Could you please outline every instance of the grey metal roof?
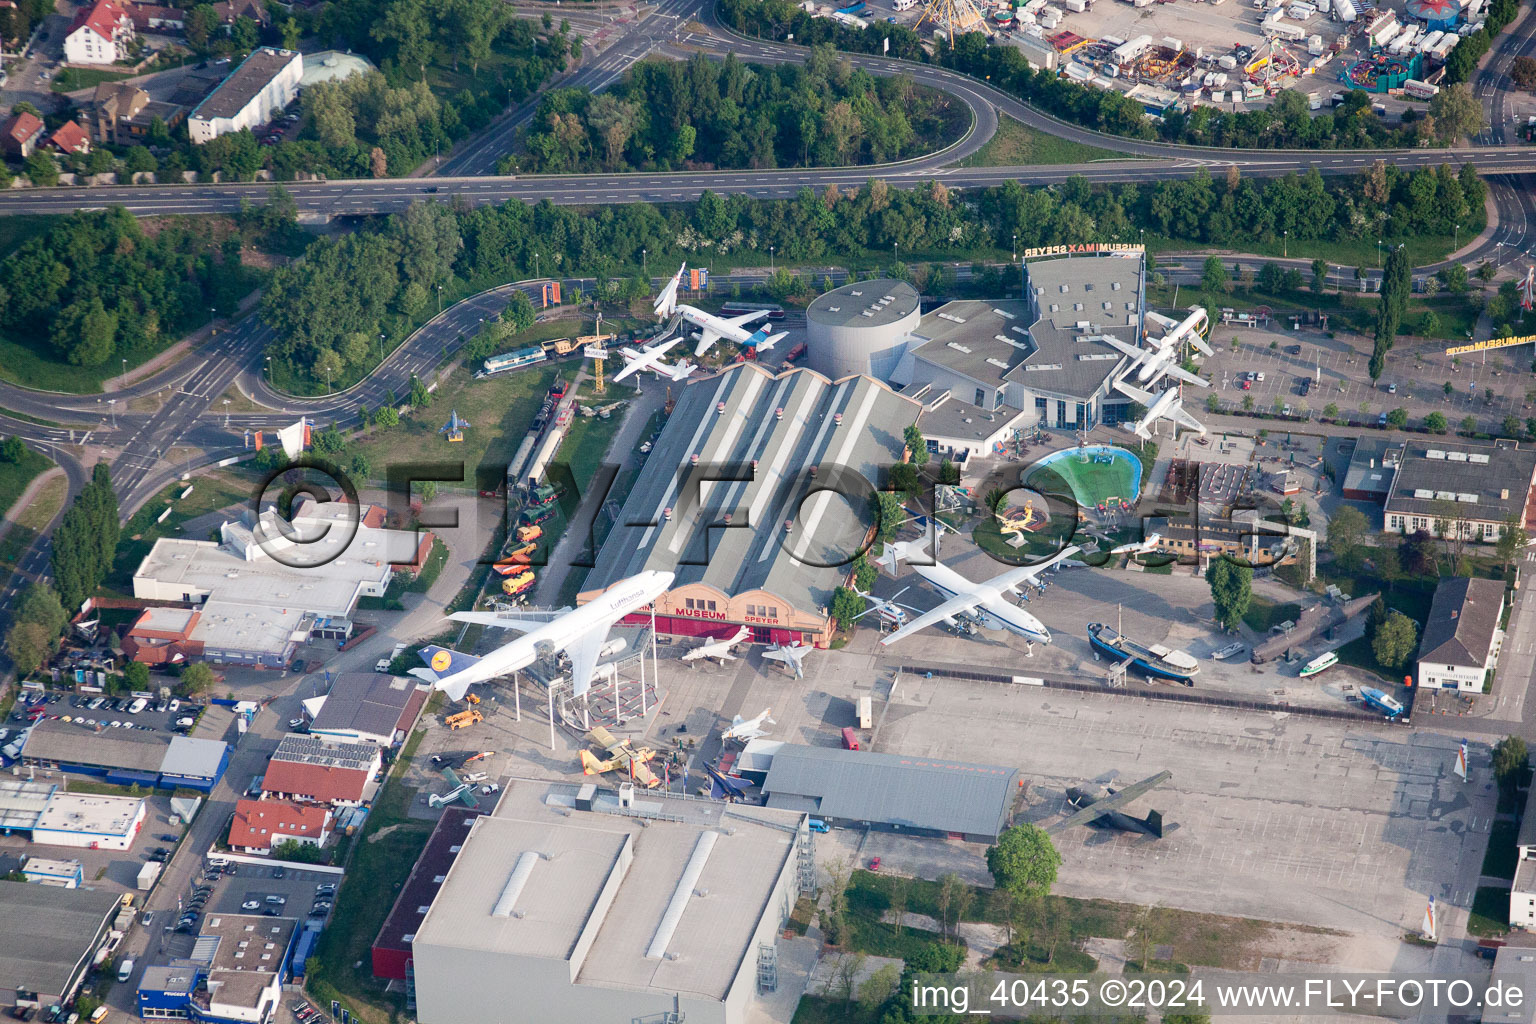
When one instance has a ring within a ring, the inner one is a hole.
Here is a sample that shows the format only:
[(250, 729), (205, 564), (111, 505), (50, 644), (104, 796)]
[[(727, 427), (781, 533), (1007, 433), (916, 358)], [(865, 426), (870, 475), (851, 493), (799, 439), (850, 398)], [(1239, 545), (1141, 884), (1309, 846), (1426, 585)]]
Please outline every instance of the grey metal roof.
[[(846, 563), (865, 535), (864, 498), (856, 499), (857, 521), (841, 507), (843, 500), (823, 488), (834, 467), (873, 484), (883, 469), (901, 460), (904, 428), (917, 420), (922, 405), (869, 377), (853, 376), (834, 383), (806, 368), (775, 375), (754, 363), (741, 363), (685, 386), (589, 576), (587, 589), (598, 589), (647, 569), (675, 571), (677, 585), (705, 582), (728, 596), (762, 588), (806, 612), (825, 607), (846, 575)], [(708, 478), (724, 476), (723, 466), (735, 466), (749, 480), (709, 483)], [(816, 480), (806, 472), (812, 466), (828, 470)], [(794, 533), (786, 534), (783, 523), (796, 518)], [(822, 493), (805, 501), (815, 485)]]
[[(1521, 821), (1517, 837), (1517, 847), (1536, 847), (1536, 786), (1532, 786), (1528, 791), (1524, 815)], [(1516, 889), (1523, 891), (1536, 891), (1536, 876), (1532, 876), (1527, 888), (1522, 889), (1517, 881)], [(1522, 867), (1529, 865), (1532, 872), (1536, 872), (1536, 859), (1529, 858), (1520, 862)]]
[(392, 735), (418, 687), (412, 679), (376, 673), (341, 673), (335, 680), (311, 726), (313, 732), (351, 731), (388, 737)]
[[(1519, 991), (1528, 993), (1536, 989), (1536, 949), (1522, 944), (1503, 945), (1496, 950), (1494, 964), (1489, 984), (1499, 986), (1501, 991)], [(1510, 1024), (1530, 1024), (1536, 1020), (1536, 1000), (1526, 999), (1500, 1006), (1484, 1006), (1479, 1019), (1484, 1022), (1506, 1022)], [(1521, 879), (1516, 878), (1516, 891), (1530, 892), (1530, 888), (1521, 888)], [(1526, 861), (1521, 863), (1522, 870), (1534, 862)]]
[(1141, 258), (1117, 255), (1044, 260), (1025, 265), (1026, 299), (952, 302), (924, 316), (913, 336), (927, 340), (915, 350), (915, 357), (993, 387), (1012, 382), (1036, 392), (1045, 392), (1086, 401), (1096, 393), (1126, 357), (1097, 338), (1108, 335), (1132, 345), (1139, 344), (1143, 306)]
[(0, 881), (0, 919), (6, 923), (0, 930), (0, 989), (23, 988), (49, 995), (62, 994), (85, 959), (91, 955), (96, 938), (104, 933), (107, 920), (118, 908), (118, 894), (82, 888), (72, 889), (21, 882)]
[(1435, 593), (1419, 647), (1418, 660), (1471, 667), (1484, 665), (1497, 629), (1505, 595), (1505, 584), (1499, 581), (1461, 577), (1441, 579)]
[(171, 741), (160, 768), (162, 773), (193, 777), (215, 778), (218, 774), (227, 746), (223, 741), (176, 736)]
[(1403, 443), (1382, 438), (1361, 438), (1356, 443), (1348, 464), (1342, 489), (1347, 492), (1364, 492), (1385, 497), (1389, 492), (1403, 449)]
[(212, 92), (193, 110), (191, 117), (205, 120), (233, 117), (242, 110), (285, 68), (293, 61), (302, 59), (298, 52), (262, 47), (254, 51)]
[(839, 820), (876, 822), (909, 828), (988, 836), (998, 835), (1007, 814), (1018, 769), (933, 758), (786, 744), (775, 753), (763, 787), (770, 807), (810, 811)]
[(919, 293), (908, 283), (893, 279), (877, 279), (849, 283), (825, 293), (811, 303), (806, 310), (807, 320), (830, 326), (882, 326), (897, 322), (917, 309), (919, 304)]
[[(1414, 439), (1407, 441), (1385, 507), (1386, 511), (1405, 515), (1434, 516), (1450, 499), (1467, 519), (1499, 523), (1510, 516), (1524, 517), (1525, 505), (1536, 474), (1536, 449), (1522, 449), (1512, 440), (1489, 444), (1462, 443), (1455, 441)], [(1475, 502), (1460, 500), (1461, 495), (1475, 496)]]
[(134, 729), (91, 728), (72, 723), (46, 719), (36, 723), (21, 751), (21, 757), (54, 762), (82, 764), (148, 772), (160, 771), (169, 744), (165, 733)]

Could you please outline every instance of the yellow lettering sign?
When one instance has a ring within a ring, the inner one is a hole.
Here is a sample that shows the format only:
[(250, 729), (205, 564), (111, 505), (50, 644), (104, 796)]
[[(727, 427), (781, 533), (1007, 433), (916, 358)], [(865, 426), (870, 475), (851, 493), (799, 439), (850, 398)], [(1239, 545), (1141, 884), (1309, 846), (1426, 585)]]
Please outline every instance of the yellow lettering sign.
[(1515, 337), (1490, 339), (1465, 345), (1451, 347), (1444, 350), (1444, 354), (1452, 356), (1517, 346), (1529, 343), (1536, 342), (1536, 335), (1528, 335)]
[(1065, 255), (1081, 255), (1101, 253), (1139, 253), (1144, 251), (1144, 245), (1133, 243), (1074, 243), (1062, 245), (1029, 248), (1024, 251), (1025, 260), (1043, 257)]

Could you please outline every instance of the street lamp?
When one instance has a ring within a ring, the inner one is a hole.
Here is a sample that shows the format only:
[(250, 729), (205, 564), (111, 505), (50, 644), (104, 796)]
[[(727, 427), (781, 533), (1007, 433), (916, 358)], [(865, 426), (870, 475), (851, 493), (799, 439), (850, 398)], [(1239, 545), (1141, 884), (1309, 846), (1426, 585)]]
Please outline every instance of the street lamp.
[(535, 279), (540, 278), (539, 267), (540, 254), (536, 252), (534, 253), (535, 265)]
[(643, 276), (648, 286), (649, 284), (648, 271), (647, 250), (642, 247), (642, 258)]
[(1378, 269), (1382, 268), (1382, 263), (1381, 250), (1382, 242), (1379, 238), (1377, 243), (1378, 251)]
[(774, 263), (774, 257), (775, 247), (770, 244), (770, 270), (772, 274), (775, 270)]
[(122, 360), (122, 373), (125, 378), (126, 376), (127, 369), (126, 366), (126, 360), (125, 356)]
[(222, 399), (222, 405), (224, 406), (225, 418), (224, 426), (227, 429), (229, 425), (229, 407), (231, 403), (229, 399)]
[(386, 339), (387, 335), (384, 333), (380, 333), (379, 338), (379, 357), (382, 361), (382, 345)]
[(442, 309), (442, 292), (443, 288), (442, 284), (437, 284), (438, 302), (438, 312), (441, 313)]
[(1283, 258), (1288, 258), (1288, 229), (1283, 231)]
[(1015, 232), (1012, 236), (1012, 253), (1011, 257), (1013, 261), (1017, 261), (1017, 235)]
[(1453, 244), (1453, 254), (1459, 247), (1459, 223), (1454, 225)]
[(112, 423), (112, 427), (114, 431), (116, 430), (115, 411), (116, 399), (114, 398), (108, 400), (109, 408), (111, 413)]

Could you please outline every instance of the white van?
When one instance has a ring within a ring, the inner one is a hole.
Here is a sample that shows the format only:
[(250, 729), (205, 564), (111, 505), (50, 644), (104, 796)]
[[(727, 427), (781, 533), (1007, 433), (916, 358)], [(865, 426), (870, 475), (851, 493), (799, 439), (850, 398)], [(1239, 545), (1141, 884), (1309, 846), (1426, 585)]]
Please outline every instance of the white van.
[(135, 966), (135, 961), (131, 958), (127, 958), (121, 961), (118, 971), (118, 983), (125, 983), (130, 980)]
[(136, 715), (142, 712), (148, 704), (147, 700), (143, 698), (135, 698), (127, 710), (129, 714)]

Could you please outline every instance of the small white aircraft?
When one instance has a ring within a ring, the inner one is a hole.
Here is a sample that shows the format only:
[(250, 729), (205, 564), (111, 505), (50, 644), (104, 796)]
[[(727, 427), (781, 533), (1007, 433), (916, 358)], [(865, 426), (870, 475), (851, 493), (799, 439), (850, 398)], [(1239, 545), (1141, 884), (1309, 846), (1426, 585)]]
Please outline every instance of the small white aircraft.
[(1120, 545), (1111, 549), (1109, 553), (1115, 555), (1124, 554), (1137, 555), (1155, 551), (1162, 541), (1162, 534), (1153, 533), (1142, 540)]
[(1189, 316), (1181, 321), (1150, 311), (1146, 313), (1146, 319), (1164, 328), (1164, 335), (1158, 340), (1159, 344), (1174, 346), (1186, 341), (1208, 356), (1213, 352), (1200, 333), (1208, 321), (1208, 314), (1205, 308), (1198, 306), (1191, 306)]
[(781, 662), (791, 671), (796, 679), (803, 679), (805, 674), (803, 661), (806, 655), (813, 648), (800, 642), (787, 645), (780, 645), (776, 644), (763, 654), (764, 659)]
[(642, 370), (647, 370), (675, 381), (681, 380), (692, 374), (696, 367), (685, 360), (675, 364), (667, 364), (662, 358), (667, 352), (682, 341), (679, 336), (647, 348), (637, 349), (630, 346), (622, 346), (619, 350), (626, 362), (625, 366), (611, 378), (615, 383)]
[(445, 692), (452, 701), (462, 700), (470, 685), (513, 673), (556, 651), (568, 655), (573, 696), (579, 696), (588, 690), (598, 662), (604, 653), (622, 649), (623, 638), (607, 639), (610, 628), (624, 616), (645, 607), (670, 588), (675, 578), (673, 572), (649, 570), (613, 584), (602, 594), (582, 606), (551, 611), (459, 612), (449, 616), (455, 620), (515, 630), (524, 634), (480, 658), (431, 644), (419, 652), (428, 667), (412, 669), (411, 673)]
[(854, 617), (854, 621), (872, 612), (877, 613), (879, 621), (883, 624), (898, 629), (908, 623), (907, 606), (897, 604), (896, 600), (909, 588), (904, 587), (889, 599), (879, 599), (872, 594), (860, 591), (855, 587), (855, 593), (869, 602), (870, 606)]
[(681, 660), (685, 662), (707, 659), (716, 660), (723, 664), (727, 661), (736, 660), (736, 656), (731, 652), (733, 647), (747, 637), (750, 633), (750, 627), (743, 626), (731, 637), (709, 641), (684, 653)]
[(721, 737), (722, 742), (726, 740), (735, 740), (744, 742), (767, 735), (767, 730), (762, 728), (763, 723), (776, 724), (771, 717), (771, 708), (766, 708), (756, 718), (744, 719), (739, 715), (734, 716), (730, 727), (723, 731)]
[(677, 294), (686, 266), (685, 262), (654, 300), (653, 309), (657, 316), (664, 319), (679, 313), (687, 323), (699, 329), (699, 340), (694, 353), (696, 357), (702, 356), (721, 338), (762, 351), (770, 350), (778, 341), (787, 336), (787, 331), (770, 336), (766, 327), (754, 332), (745, 330), (743, 326), (766, 315), (766, 310), (756, 311), (736, 317), (726, 318), (677, 302)]
[(1184, 410), (1178, 387), (1170, 387), (1156, 395), (1132, 386), (1122, 381), (1117, 381), (1115, 387), (1147, 408), (1147, 412), (1141, 419), (1131, 423), (1129, 429), (1142, 438), (1149, 439), (1153, 436), (1149, 428), (1161, 419), (1168, 419), (1189, 429), (1198, 431), (1202, 436), (1207, 432), (1204, 425)]
[[(1004, 599), (1009, 594), (1028, 600), (1021, 587), (1032, 586), (1043, 595), (1048, 585), (1038, 579), (1040, 574), (1079, 552), (1078, 546), (1070, 546), (1045, 562), (1011, 569), (984, 582), (972, 582), (936, 559), (929, 564), (912, 564), (917, 574), (945, 596), (946, 600), (934, 609), (924, 612), (879, 642), (886, 647), (941, 621), (954, 625), (961, 616), (972, 615), (987, 629), (1003, 629), (1021, 636), (1030, 642), (1051, 643), (1051, 634), (1036, 617)], [(926, 553), (924, 542), (910, 541), (888, 544), (880, 561), (894, 576), (901, 562)]]

